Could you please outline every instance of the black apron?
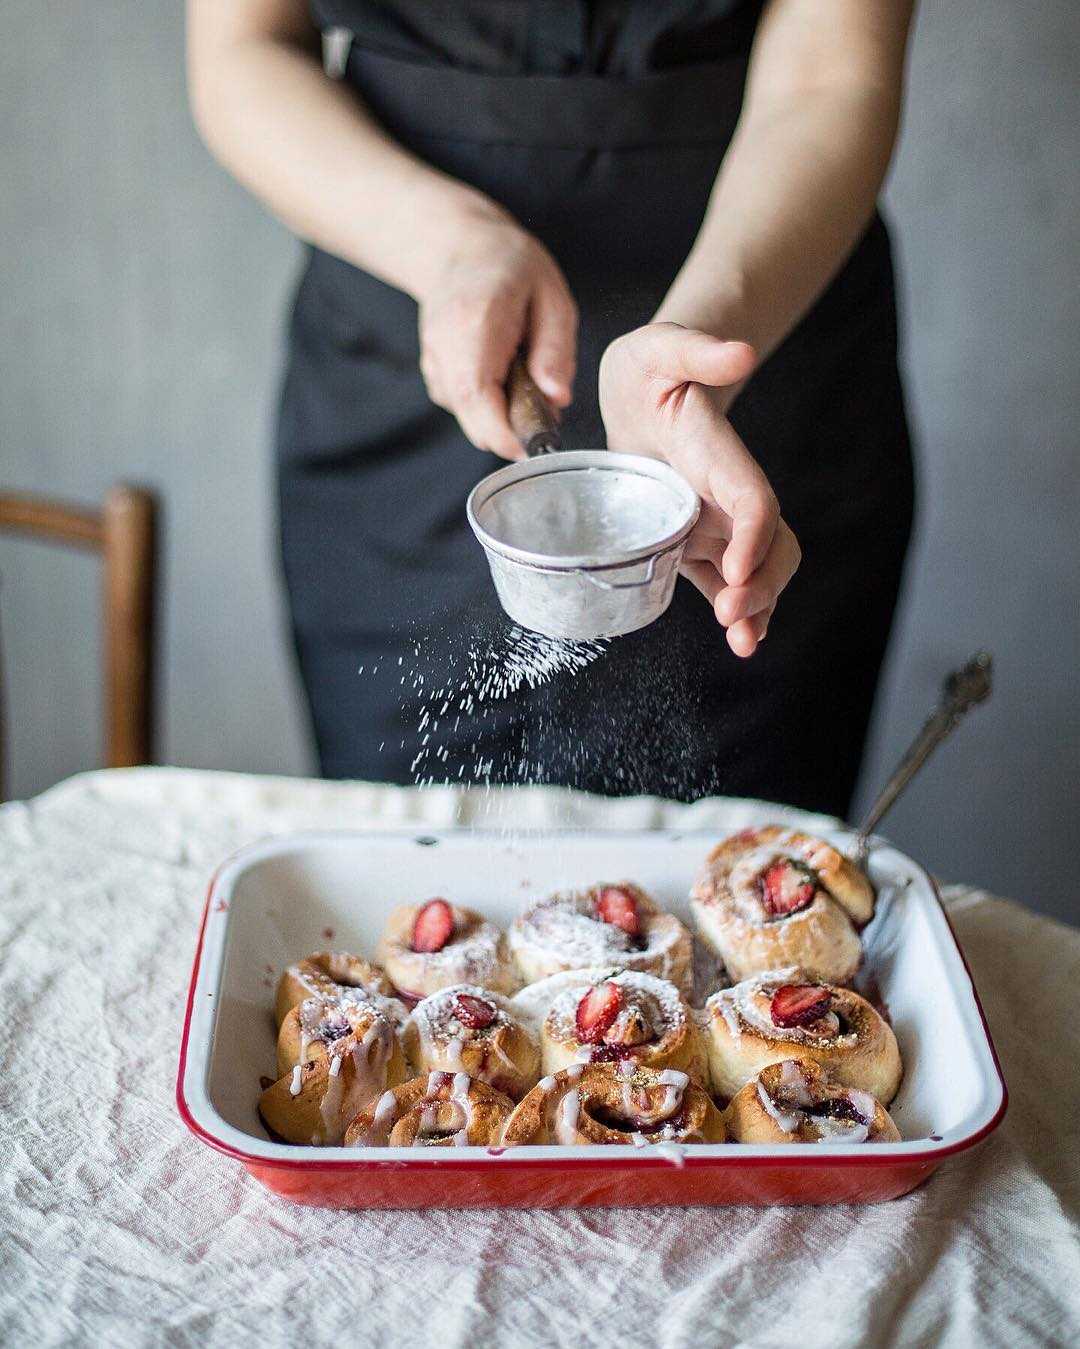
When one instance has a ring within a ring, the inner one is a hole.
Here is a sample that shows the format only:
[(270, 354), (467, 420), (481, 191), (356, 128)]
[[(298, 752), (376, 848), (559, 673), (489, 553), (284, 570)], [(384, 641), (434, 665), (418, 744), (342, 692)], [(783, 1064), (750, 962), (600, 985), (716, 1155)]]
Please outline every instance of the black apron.
[[(500, 462), (471, 447), (450, 415), (430, 404), (418, 372), (417, 308), (409, 298), (332, 255), (312, 249), (294, 306), (278, 433), (282, 550), (295, 642), (324, 775), (396, 782), (537, 779), (610, 794), (653, 793), (683, 800), (717, 792), (762, 797), (844, 814), (854, 786), (910, 533), (913, 492), (910, 450), (897, 364), (894, 286), (886, 228), (876, 217), (834, 283), (739, 397), (731, 419), (768, 475), (804, 551), (801, 569), (781, 599), (764, 644), (749, 662), (735, 658), (699, 592), (681, 580), (669, 613), (647, 629), (615, 641), (593, 664), (463, 715), (452, 705), (432, 735), (432, 689), (460, 685), (475, 651), (505, 630), (483, 556), (464, 519), (466, 494)], [(573, 448), (604, 445), (595, 387), (600, 356), (610, 340), (650, 319), (693, 242), (738, 115), (758, 3), (484, 4), (391, 6), (327, 1), (312, 8), (320, 25), (342, 24), (354, 33), (345, 74), (379, 122), (420, 157), (496, 198), (550, 249), (566, 276), (581, 313), (575, 401), (564, 417), (564, 442)]]

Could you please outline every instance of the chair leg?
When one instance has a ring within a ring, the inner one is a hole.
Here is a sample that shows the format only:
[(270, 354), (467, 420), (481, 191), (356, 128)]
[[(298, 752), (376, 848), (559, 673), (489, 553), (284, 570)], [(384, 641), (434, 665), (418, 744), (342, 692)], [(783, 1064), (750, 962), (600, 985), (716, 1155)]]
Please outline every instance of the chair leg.
[(104, 566), (104, 637), (105, 761), (108, 767), (126, 767), (153, 761), (153, 605), (156, 552), (156, 513), (154, 496), (145, 490), (118, 484), (107, 493), (102, 514)]

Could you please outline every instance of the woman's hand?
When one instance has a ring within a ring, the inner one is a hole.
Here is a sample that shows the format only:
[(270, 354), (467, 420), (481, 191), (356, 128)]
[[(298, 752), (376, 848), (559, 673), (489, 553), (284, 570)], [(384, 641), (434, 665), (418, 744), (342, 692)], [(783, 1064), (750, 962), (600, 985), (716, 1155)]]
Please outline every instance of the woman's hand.
[(520, 346), (524, 348), (530, 377), (558, 410), (570, 404), (576, 359), (577, 308), (560, 269), (545, 247), (496, 206), (486, 204), (468, 212), (454, 226), (446, 248), (418, 293), (421, 369), (431, 400), (454, 414), (472, 444), (508, 459), (522, 458), (524, 451), (509, 423), (504, 387), (510, 365)]
[(800, 564), (801, 552), (793, 534), (780, 515), (778, 503), (769, 482), (727, 419), (727, 410), (755, 363), (755, 351), (743, 342), (728, 342), (673, 323), (649, 324), (614, 341), (604, 354), (599, 375), (600, 406), (610, 449), (661, 458), (682, 473), (702, 498), (702, 514), (689, 542), (681, 570), (709, 600), (736, 656), (749, 657), (764, 637), (778, 597)]

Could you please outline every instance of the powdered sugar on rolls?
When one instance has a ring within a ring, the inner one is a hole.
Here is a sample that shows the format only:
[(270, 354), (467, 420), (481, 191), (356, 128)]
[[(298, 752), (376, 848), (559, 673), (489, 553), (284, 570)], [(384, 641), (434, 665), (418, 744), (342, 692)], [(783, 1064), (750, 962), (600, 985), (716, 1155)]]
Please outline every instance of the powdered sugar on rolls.
[(600, 1145), (633, 1144), (639, 1146), (666, 1144), (718, 1143), (726, 1140), (722, 1118), (705, 1091), (682, 1072), (670, 1069), (658, 1071), (624, 1062), (574, 1065), (542, 1079), (515, 1109), (506, 1126), (503, 1141), (508, 1146), (529, 1144)]
[(446, 1073), (437, 1071), (416, 1077), (384, 1094), (373, 1106), (359, 1113), (345, 1130), (344, 1141), (346, 1147), (440, 1147), (491, 1146), (499, 1143), (504, 1127), (514, 1108), (514, 1103), (505, 1095), (463, 1073)]
[(458, 984), (427, 997), (415, 1006), (403, 1036), (408, 1059), (417, 1073), (435, 1070), (466, 1073), (518, 1101), (535, 1084), (540, 1074), (540, 1052), (535, 1033), (516, 1015), (510, 1002), (503, 996), (470, 984)]
[(394, 988), (384, 971), (376, 965), (350, 953), (338, 951), (316, 953), (287, 968), (279, 979), (275, 1003), (275, 1019), (279, 1029), (290, 1011), (306, 999), (314, 997), (326, 1002), (347, 999), (351, 993), (364, 996), (375, 1003), (399, 1027), (404, 1025), (406, 1009), (394, 996)]
[(421, 904), (400, 906), (392, 911), (376, 953), (399, 994), (412, 1003), (455, 984), (468, 984), (509, 995), (521, 985), (509, 955), (504, 932), (473, 910), (453, 905), (439, 897)]
[(704, 1019), (711, 1087), (718, 1096), (728, 1099), (769, 1064), (791, 1059), (820, 1066), (839, 1084), (864, 1090), (888, 1104), (896, 1094), (902, 1074), (900, 1053), (892, 1028), (866, 1000), (848, 988), (806, 982), (795, 968), (762, 973), (709, 997)]
[(261, 1093), (258, 1111), (269, 1129), (289, 1143), (321, 1146), (339, 1144), (352, 1117), (405, 1077), (405, 1061), (394, 1025), (379, 1004), (387, 1000), (369, 996), (358, 989), (343, 989), (323, 997), (310, 997), (288, 1011), (280, 1029), (278, 1045), (279, 1079)]
[(640, 971), (595, 967), (556, 974), (527, 987), (511, 1001), (521, 1016), (539, 1026), (543, 1072), (551, 1074), (574, 1063), (625, 1060), (655, 1069), (672, 1068), (704, 1081), (705, 1057), (701, 1034), (682, 995), (673, 983)]
[(799, 967), (808, 978), (839, 984), (851, 981), (863, 955), (858, 930), (872, 918), (875, 898), (872, 886), (858, 867), (829, 844), (799, 832), (772, 826), (745, 830), (715, 847), (691, 892), (691, 909), (700, 938), (722, 959), (733, 979), (742, 980), (764, 971), (791, 965)]
[(690, 989), (692, 953), (691, 936), (675, 916), (662, 912), (643, 890), (629, 882), (602, 884), (581, 890), (556, 893), (531, 905), (509, 928), (509, 946), (523, 982), (529, 984), (559, 972), (598, 966), (617, 967), (649, 973), (674, 983), (685, 995)]
[(884, 1106), (868, 1092), (835, 1083), (815, 1064), (786, 1060), (763, 1069), (759, 1076), (744, 1085), (732, 1100), (723, 1118), (733, 1141), (744, 1143), (883, 1143), (900, 1141), (900, 1134)]

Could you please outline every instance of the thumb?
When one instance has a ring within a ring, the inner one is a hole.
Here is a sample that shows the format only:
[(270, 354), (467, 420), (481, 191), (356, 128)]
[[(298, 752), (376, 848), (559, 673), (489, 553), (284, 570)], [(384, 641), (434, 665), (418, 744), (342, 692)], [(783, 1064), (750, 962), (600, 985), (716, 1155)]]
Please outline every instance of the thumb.
[(698, 330), (684, 328), (675, 324), (657, 325), (653, 363), (655, 373), (675, 383), (692, 382), (711, 387), (724, 387), (739, 383), (749, 377), (757, 363), (756, 352), (750, 344), (740, 340), (724, 340)]

